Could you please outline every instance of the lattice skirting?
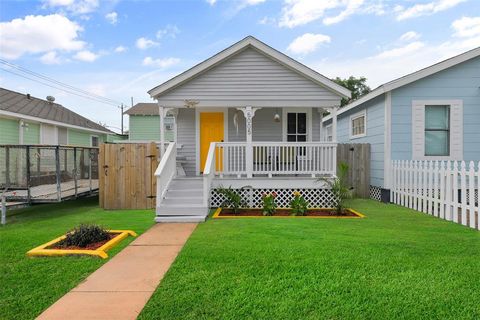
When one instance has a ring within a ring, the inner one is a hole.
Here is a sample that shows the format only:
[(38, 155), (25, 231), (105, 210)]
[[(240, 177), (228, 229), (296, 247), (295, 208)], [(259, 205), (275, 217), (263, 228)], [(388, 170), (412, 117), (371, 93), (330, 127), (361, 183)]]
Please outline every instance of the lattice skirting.
[(377, 200), (377, 201), (381, 201), (381, 188), (376, 186), (370, 186), (370, 199)]
[[(299, 191), (309, 203), (309, 207), (316, 207), (329, 208), (335, 205), (336, 200), (329, 189), (292, 189), (290, 188), (286, 189), (264, 188), (258, 189), (245, 188), (241, 189), (236, 189), (238, 193), (242, 196), (242, 198), (247, 205), (252, 208), (262, 208), (262, 195), (265, 193), (277, 192), (276, 202), (278, 208), (288, 208), (290, 202), (293, 198), (293, 191)], [(210, 207), (221, 207), (225, 199), (223, 195), (218, 194), (215, 189), (211, 191), (210, 203)]]

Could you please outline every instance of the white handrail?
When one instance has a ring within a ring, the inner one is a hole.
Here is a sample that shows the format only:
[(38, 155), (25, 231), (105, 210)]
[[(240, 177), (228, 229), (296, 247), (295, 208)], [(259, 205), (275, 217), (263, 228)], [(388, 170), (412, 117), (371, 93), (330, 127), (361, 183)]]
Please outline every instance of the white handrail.
[(216, 143), (212, 142), (210, 145), (203, 173), (203, 200), (204, 206), (208, 206), (209, 199), (210, 195), (212, 181), (215, 175), (216, 170), (215, 165), (216, 167), (216, 155), (215, 157), (216, 149)]
[[(300, 174), (307, 175), (336, 175), (336, 154), (337, 144), (334, 142), (253, 142), (250, 144), (243, 142), (221, 142), (216, 144), (216, 150), (217, 161), (223, 165), (217, 166), (217, 174), (224, 175), (235, 175), (239, 176), (244, 175), (250, 176), (251, 174), (284, 175)], [(251, 158), (247, 158), (248, 147), (250, 150)]]
[(157, 181), (156, 205), (159, 206), (166, 193), (168, 186), (176, 174), (176, 159), (177, 155), (176, 144), (175, 142), (170, 142), (164, 154), (161, 158), (160, 162), (155, 172), (155, 174)]

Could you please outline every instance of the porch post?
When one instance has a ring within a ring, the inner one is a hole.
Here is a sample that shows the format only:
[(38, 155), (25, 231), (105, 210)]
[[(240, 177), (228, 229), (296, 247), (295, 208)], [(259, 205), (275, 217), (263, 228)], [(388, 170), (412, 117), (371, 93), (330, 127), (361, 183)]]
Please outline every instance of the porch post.
[(332, 110), (332, 142), (337, 142), (337, 113), (338, 107), (333, 107)]
[(319, 114), (319, 141), (325, 141), (323, 134), (323, 115), (324, 109), (322, 108), (318, 108), (317, 110)]
[(248, 107), (238, 108), (238, 110), (241, 110), (244, 114), (246, 121), (246, 151), (245, 149), (246, 167), (247, 177), (252, 179), (253, 173), (253, 152), (252, 137), (253, 131), (252, 120), (254, 116), (256, 111), (261, 108), (254, 108), (250, 106), (246, 106)]
[(165, 152), (165, 133), (164, 116), (164, 112), (165, 108), (159, 104), (158, 103), (159, 109), (159, 117), (160, 121), (159, 125), (160, 125), (159, 131), (160, 137), (160, 158), (162, 158), (162, 157)]

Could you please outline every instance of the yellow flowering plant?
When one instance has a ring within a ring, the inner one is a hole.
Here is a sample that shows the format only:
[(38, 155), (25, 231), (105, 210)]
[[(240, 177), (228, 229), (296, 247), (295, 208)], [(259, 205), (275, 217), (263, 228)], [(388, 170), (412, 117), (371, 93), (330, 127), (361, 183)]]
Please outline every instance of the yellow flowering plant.
[(290, 206), (292, 214), (292, 215), (297, 216), (304, 216), (307, 212), (309, 204), (301, 194), (300, 192), (296, 191), (293, 193), (294, 197), (290, 202)]

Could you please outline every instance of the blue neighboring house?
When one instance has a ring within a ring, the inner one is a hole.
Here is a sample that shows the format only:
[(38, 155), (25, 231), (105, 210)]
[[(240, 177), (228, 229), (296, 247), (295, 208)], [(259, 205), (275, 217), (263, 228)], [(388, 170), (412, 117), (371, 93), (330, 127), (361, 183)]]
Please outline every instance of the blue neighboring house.
[[(390, 166), (392, 160), (451, 160), (480, 161), (480, 47), (474, 49), (408, 75), (384, 84), (339, 110), (337, 116), (337, 139), (339, 143), (371, 143), (371, 183), (370, 194), (372, 198), (389, 202), (389, 191), (391, 183), (391, 173)], [(326, 132), (331, 132), (331, 117), (326, 117), (323, 122)]]

